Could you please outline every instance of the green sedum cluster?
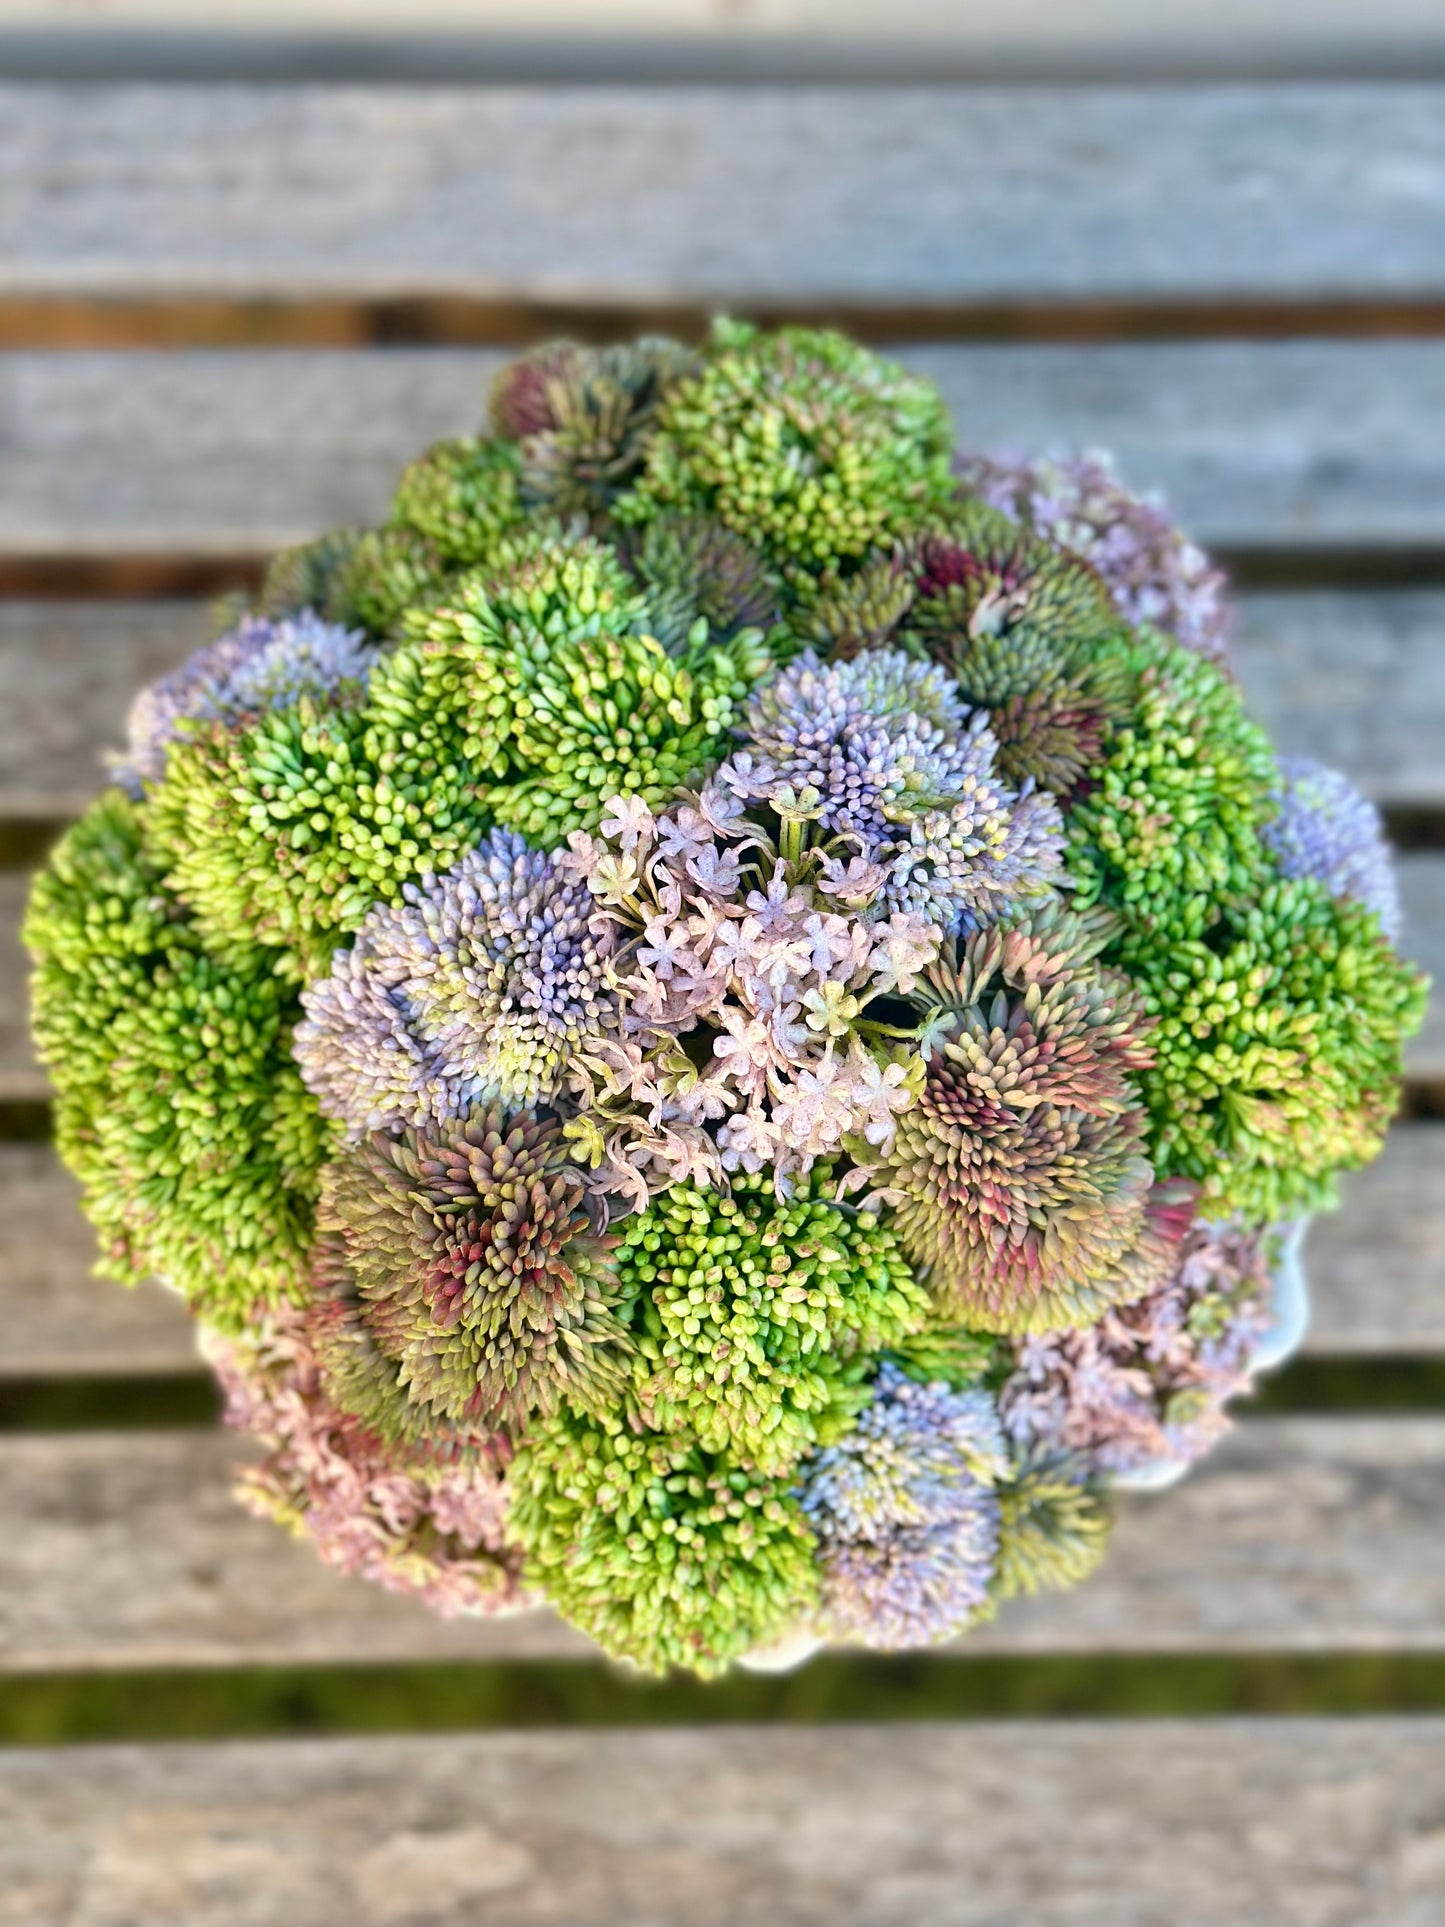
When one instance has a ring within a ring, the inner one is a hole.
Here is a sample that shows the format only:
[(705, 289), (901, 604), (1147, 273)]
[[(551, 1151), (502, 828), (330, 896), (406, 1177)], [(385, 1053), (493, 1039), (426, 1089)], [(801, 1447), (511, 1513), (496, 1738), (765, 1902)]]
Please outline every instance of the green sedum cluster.
[(374, 901), (395, 901), (407, 880), (460, 855), (488, 827), (466, 763), (448, 763), (446, 748), (427, 738), (402, 743), (359, 711), (327, 710), (305, 700), (263, 716), (249, 730), (200, 733), (176, 747), (151, 804), (148, 841), (215, 949), (258, 941), (280, 952), (276, 967), (299, 979), (321, 973), (336, 945), (358, 927)]
[(1108, 647), (1135, 680), (1131, 712), (1113, 727), (1069, 818), (1068, 865), (1080, 904), (1099, 903), (1118, 913), (1121, 933), (1106, 955), (1128, 974), (1156, 1022), (1150, 1040), (1156, 1062), (1140, 1075), (1158, 1169), (1197, 1181), (1210, 1213), (1277, 1220), (1333, 1202), (1335, 1173), (1364, 1165), (1377, 1154), (1397, 1099), (1403, 1038), (1420, 1022), (1425, 994), (1418, 975), (1398, 958), (1375, 915), (1310, 878), (1285, 879), (1265, 841), (1278, 780), (1268, 743), (1226, 671), (1162, 637), (1143, 632)]
[(660, 404), (639, 479), (615, 507), (622, 522), (644, 523), (662, 507), (708, 511), (776, 559), (817, 567), (887, 544), (951, 494), (952, 428), (946, 411), (933, 386), (837, 335), (797, 328), (766, 335), (744, 323), (719, 324), (701, 367), (671, 384)]
[(486, 564), (503, 536), (524, 522), (520, 455), (514, 444), (468, 436), (438, 444), (404, 470), (392, 506), (388, 527), (420, 538), (440, 564), (452, 569)]
[(498, 543), (493, 568), (460, 574), (442, 599), (413, 608), (365, 690), (325, 707), (305, 698), (261, 715), (247, 726), (198, 728), (173, 747), (147, 813), (148, 842), (208, 938), (220, 948), (259, 941), (279, 948), (292, 975), (314, 976), (375, 902), (394, 902), (411, 879), (447, 869), (496, 823), (518, 829), (545, 848), (598, 821), (605, 797), (628, 790), (658, 805), (718, 760), (744, 700), (771, 661), (759, 632), (749, 628), (714, 646), (700, 617), (670, 654), (652, 634), (648, 605), (613, 549), (557, 531)]
[(1157, 1064), (1140, 1079), (1153, 1119), (1158, 1164), (1199, 1182), (1208, 1211), (1273, 1222), (1333, 1205), (1337, 1173), (1365, 1166), (1379, 1153), (1398, 1102), (1402, 1040), (1417, 1027), (1424, 1009), (1425, 986), (1383, 938), (1376, 915), (1331, 897), (1315, 880), (1280, 880), (1265, 870), (1254, 895), (1234, 898), (1205, 938), (1177, 942), (1168, 962), (1135, 963), (1134, 972), (1159, 1020), (1153, 1036)]
[(847, 1405), (856, 1376), (849, 1371), (860, 1352), (876, 1352), (925, 1323), (930, 1305), (895, 1236), (873, 1213), (850, 1211), (828, 1200), (830, 1167), (820, 1166), (784, 1201), (762, 1177), (739, 1177), (727, 1195), (678, 1184), (626, 1224), (616, 1255), (619, 1284), (632, 1306), (634, 1396), (650, 1421), (666, 1432), (686, 1427), (710, 1453), (730, 1453), (769, 1473), (786, 1473), (826, 1430), (829, 1410)]
[(223, 958), (206, 951), (192, 922), (144, 857), (136, 806), (111, 791), (65, 836), (33, 891), (24, 939), (38, 960), (32, 990), (35, 1037), (56, 1082), (56, 1147), (83, 1184), (107, 1271), (130, 1284), (154, 1272), (177, 1283), (209, 1320), (235, 1326), (255, 1298), (277, 1302), (300, 1292), (307, 1274), (319, 1175), (330, 1135), (289, 1056), (289, 1034), (298, 1013), (294, 990), (277, 978), (265, 951), (250, 945)]
[(520, 546), (510, 567), (489, 577), (470, 576), (432, 613), (418, 616), (381, 678), (374, 698), (395, 741), (435, 731), (458, 760), (479, 773), (478, 791), (495, 821), (520, 831), (545, 848), (597, 823), (605, 797), (624, 791), (658, 806), (721, 757), (743, 700), (770, 662), (758, 631), (743, 631), (728, 642), (710, 642), (706, 618), (697, 618), (671, 654), (656, 637), (648, 605), (612, 550), (595, 541), (554, 540)]
[(809, 1610), (818, 1590), (812, 1543), (799, 1503), (785, 1485), (727, 1456), (710, 1453), (687, 1434), (633, 1428), (622, 1414), (597, 1419), (568, 1408), (530, 1428), (511, 1467), (511, 1523), (527, 1552), (526, 1576), (570, 1619), (607, 1649), (653, 1672), (684, 1665), (707, 1677), (785, 1631)]

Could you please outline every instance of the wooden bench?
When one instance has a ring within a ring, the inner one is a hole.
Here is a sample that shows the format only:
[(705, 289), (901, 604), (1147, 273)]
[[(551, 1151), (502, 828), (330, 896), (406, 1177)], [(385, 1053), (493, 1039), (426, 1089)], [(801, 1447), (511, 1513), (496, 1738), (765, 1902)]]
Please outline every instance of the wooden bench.
[[(251, 575), (265, 550), (331, 524), (376, 517), (400, 463), (426, 441), (474, 424), (487, 378), (512, 345), (565, 328), (695, 327), (709, 308), (838, 318), (937, 378), (974, 445), (1111, 446), (1135, 484), (1166, 489), (1183, 521), (1236, 566), (1244, 682), (1281, 744), (1345, 766), (1388, 810), (1409, 852), (1407, 948), (1445, 975), (1445, 86), (777, 90), (29, 85), (0, 88), (0, 1403), (171, 1385), (195, 1366), (185, 1319), (158, 1289), (129, 1295), (87, 1279), (91, 1240), (48, 1147), (34, 1139), (45, 1083), (29, 1059), (17, 934), (23, 859), (92, 795), (132, 687), (187, 654), (201, 633), (204, 596)], [(885, 1704), (891, 1681), (929, 1711), (930, 1679), (956, 1718), (797, 1724), (794, 1698), (689, 1701), (700, 1723), (663, 1728), (677, 1702), (611, 1696), (610, 1725), (0, 1749), (0, 1921), (146, 1927), (526, 1922), (530, 1927), (1426, 1927), (1445, 1918), (1445, 1694), (1385, 1691), (1353, 1719), (1246, 1712), (1244, 1682), (1324, 1657), (1436, 1662), (1445, 1648), (1445, 1408), (1249, 1415), (1199, 1474), (1176, 1492), (1124, 1502), (1112, 1562), (1074, 1594), (1014, 1606), (966, 1645), (985, 1705), (990, 1666), (1221, 1661), (1230, 1718), (973, 1719), (959, 1654), (871, 1667)], [(214, 1429), (93, 1425), (0, 1435), (0, 1672), (39, 1706), (39, 1678), (491, 1662), (597, 1669), (585, 1643), (546, 1615), (491, 1625), (434, 1622), (246, 1518), (227, 1496), (237, 1446)], [(1310, 1240), (1313, 1367), (1377, 1361), (1381, 1374), (1445, 1358), (1445, 1015), (1412, 1046), (1410, 1117)], [(790, 1711), (789, 1721), (715, 1724), (708, 1706)]]

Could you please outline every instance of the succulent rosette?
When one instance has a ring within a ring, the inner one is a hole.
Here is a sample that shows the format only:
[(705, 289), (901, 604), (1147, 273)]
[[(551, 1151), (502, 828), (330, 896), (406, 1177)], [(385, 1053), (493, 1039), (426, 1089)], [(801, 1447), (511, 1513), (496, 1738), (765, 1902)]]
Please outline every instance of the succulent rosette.
[(550, 1603), (624, 1661), (714, 1673), (760, 1650), (809, 1638), (902, 1649), (964, 1633), (1016, 1593), (1076, 1582), (1104, 1552), (1112, 1484), (1198, 1457), (1250, 1382), (1285, 1242), (1382, 1143), (1424, 986), (1394, 950), (1399, 908), (1378, 815), (1339, 775), (1275, 756), (1229, 672), (1218, 571), (1099, 460), (1032, 463), (957, 453), (948, 413), (930, 384), (834, 334), (720, 323), (703, 346), (545, 347), (503, 371), (487, 433), (438, 445), (403, 473), (388, 520), (288, 551), (187, 665), (138, 697), (109, 789), (57, 847), (29, 907), (36, 1037), (54, 1080), (56, 1133), (117, 1279), (162, 1278), (191, 1304), (234, 1422), (263, 1442), (244, 1495), (336, 1563), (451, 1612)]

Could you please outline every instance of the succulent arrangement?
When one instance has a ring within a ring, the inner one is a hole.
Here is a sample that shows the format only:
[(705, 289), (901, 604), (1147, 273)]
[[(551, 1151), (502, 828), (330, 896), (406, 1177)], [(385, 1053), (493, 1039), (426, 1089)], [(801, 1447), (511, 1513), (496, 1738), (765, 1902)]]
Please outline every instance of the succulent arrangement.
[(1228, 668), (1221, 576), (1100, 461), (1010, 462), (962, 453), (931, 385), (835, 334), (720, 323), (704, 346), (543, 347), (500, 374), (485, 435), (439, 444), (404, 472), (385, 525), (333, 534), (277, 557), (253, 606), (226, 608), (213, 641), (137, 700), (110, 787), (56, 849), (28, 910), (36, 1037), (54, 1080), (56, 1131), (116, 1279), (162, 1278), (190, 1303), (235, 1423), (265, 1443), (244, 1495), (339, 1565), (452, 1612), (549, 1602), (619, 1658), (704, 1673), (804, 1636), (903, 1649), (960, 1634), (1017, 1594), (1079, 1581), (1104, 1553), (1112, 1485), (1203, 1452), (1250, 1378), (1285, 1237), (1381, 1146), (1424, 986), (1396, 953), (1396, 889), (1377, 814), (1339, 775), (1274, 756)]

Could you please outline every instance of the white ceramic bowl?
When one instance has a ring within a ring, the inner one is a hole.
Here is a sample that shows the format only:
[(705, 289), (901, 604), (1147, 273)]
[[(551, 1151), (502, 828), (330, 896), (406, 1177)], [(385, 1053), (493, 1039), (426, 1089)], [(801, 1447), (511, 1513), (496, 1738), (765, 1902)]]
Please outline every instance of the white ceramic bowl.
[(823, 1648), (826, 1642), (811, 1630), (799, 1628), (764, 1645), (756, 1647), (741, 1657), (738, 1663), (744, 1669), (757, 1674), (782, 1674), (799, 1668)]

